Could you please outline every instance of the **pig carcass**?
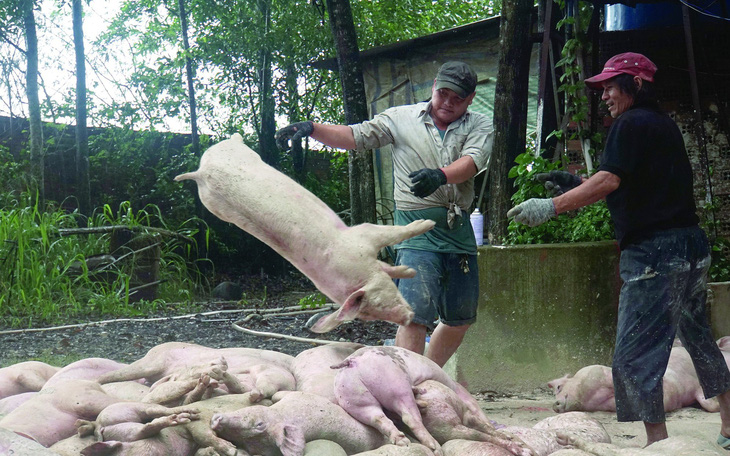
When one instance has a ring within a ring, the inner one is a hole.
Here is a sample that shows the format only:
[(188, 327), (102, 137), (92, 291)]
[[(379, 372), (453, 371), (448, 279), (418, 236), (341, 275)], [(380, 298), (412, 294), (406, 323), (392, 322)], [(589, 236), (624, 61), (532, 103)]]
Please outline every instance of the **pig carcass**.
[(547, 456), (565, 447), (558, 437), (558, 433), (577, 436), (588, 442), (611, 443), (610, 437), (601, 423), (584, 412), (567, 412), (554, 416), (548, 417), (536, 423), (533, 427), (509, 426), (499, 429), (519, 438), (532, 448), (537, 456)]
[(43, 386), (60, 368), (52, 366), (42, 362), (34, 361), (28, 361), (11, 365), (0, 369), (0, 399), (22, 393), (39, 391)]
[(611, 368), (603, 365), (591, 365), (582, 368), (573, 375), (568, 375), (548, 382), (548, 386), (552, 389), (556, 396), (556, 400), (553, 406), (553, 410), (558, 413), (573, 411), (607, 411), (616, 412), (615, 398)]
[[(418, 443), (412, 443), (407, 446), (400, 446), (389, 444), (376, 449), (356, 454), (355, 456), (433, 456), (434, 452), (425, 446)], [(467, 453), (463, 453), (465, 456)]]
[(211, 427), (216, 434), (253, 454), (269, 455), (282, 454), (286, 456), (302, 456), (307, 442), (321, 439), (333, 441), (342, 447), (349, 455), (377, 448), (387, 443), (381, 434), (373, 428), (365, 425), (353, 418), (340, 407), (320, 396), (302, 392), (278, 392), (273, 399), (275, 403), (271, 407), (253, 406), (232, 412), (215, 414), (211, 421)]
[(520, 454), (526, 447), (534, 452), (533, 448), (523, 440), (511, 438), (515, 434), (504, 434), (495, 430), (493, 425), (481, 415), (470, 413), (466, 403), (450, 388), (436, 380), (426, 380), (413, 388), (416, 401), (421, 414), (423, 424), (433, 437), (442, 445), (447, 441), (455, 439), (475, 440), (493, 443), (501, 447), (511, 449), (513, 453)]
[(72, 379), (83, 380), (97, 380), (101, 375), (112, 372), (129, 365), (105, 358), (85, 358), (67, 365), (59, 370), (47, 381), (46, 386), (51, 386), (57, 383)]
[(337, 400), (334, 393), (334, 380), (338, 371), (330, 367), (341, 362), (357, 350), (365, 346), (361, 344), (344, 342), (324, 345), (305, 350), (298, 354), (292, 364), (292, 369), (296, 382), (296, 390), (322, 396), (337, 404)]
[[(568, 375), (548, 382), (548, 386), (555, 392), (557, 398), (552, 408), (559, 413), (570, 411), (615, 411), (615, 400), (611, 367), (593, 365), (582, 368), (573, 376)], [(716, 398), (706, 399), (702, 390), (690, 357), (686, 349), (681, 346), (674, 346), (671, 350), (667, 368), (663, 377), (663, 398), (665, 411), (671, 411), (697, 403), (706, 410), (712, 412), (719, 412), (719, 405)], [(726, 363), (730, 363), (730, 351), (723, 351)]]
[(46, 447), (71, 436), (76, 432), (75, 424), (78, 419), (89, 420), (94, 420), (101, 411), (108, 406), (120, 400), (106, 393), (96, 381), (67, 379), (42, 388), (39, 392), (0, 420), (0, 426), (37, 442)]
[(179, 342), (168, 342), (156, 346), (151, 349), (140, 359), (120, 369), (103, 375), (98, 378), (99, 383), (105, 383), (143, 379), (152, 384), (168, 376), (184, 374), (192, 369), (208, 365), (214, 360), (224, 358), (229, 369), (247, 368), (252, 365), (268, 363), (288, 369), (295, 357), (286, 354), (268, 350), (236, 347), (216, 349), (196, 344)]
[[(712, 443), (692, 436), (674, 436), (654, 443), (644, 448), (638, 448), (628, 447), (624, 448), (608, 443), (602, 443), (590, 442), (576, 435), (557, 433), (562, 444), (570, 445), (591, 456), (720, 456), (725, 453)], [(567, 456), (577, 453), (569, 453), (563, 449), (552, 454), (558, 456)]]
[(231, 138), (214, 145), (203, 154), (198, 171), (175, 176), (176, 181), (193, 180), (197, 183), (200, 199), (211, 212), (223, 220), (230, 222), (264, 242), (289, 261), (310, 279), (319, 290), (340, 306), (337, 311), (319, 320), (311, 329), (316, 332), (328, 332), (343, 322), (358, 318), (364, 320), (385, 320), (407, 326), (413, 316), (413, 311), (398, 291), (392, 278), (412, 278), (416, 271), (405, 266), (392, 266), (377, 260), (379, 250), (428, 231), (436, 224), (432, 221), (420, 220), (405, 226), (392, 226), (365, 224), (349, 227), (320, 199), (288, 177), (263, 162), (259, 155), (245, 145), (240, 134), (234, 134)]
[(442, 448), (444, 456), (512, 456), (512, 453), (504, 448), (491, 443), (469, 440), (455, 439), (446, 442)]
[[(489, 422), (476, 401), (466, 389), (454, 381), (434, 362), (426, 357), (400, 347), (388, 346), (384, 347), (366, 347), (358, 350), (342, 362), (332, 367), (340, 370), (335, 377), (335, 395), (340, 406), (360, 422), (376, 428), (394, 445), (407, 445), (409, 440), (386, 415), (384, 410), (388, 410), (396, 414), (413, 433), (419, 442), (440, 455), (440, 445), (425, 427), (414, 396), (413, 387), (428, 380), (434, 380), (447, 386), (464, 402), (463, 421), (484, 423), (484, 432), (488, 431), (499, 437), (510, 438), (489, 427)], [(509, 449), (513, 454), (529, 456), (534, 453), (519, 442), (510, 442)]]
[[(103, 456), (107, 455), (122, 456), (194, 456), (208, 455), (225, 456), (248, 456), (247, 452), (239, 449), (229, 441), (220, 438), (212, 431), (210, 424), (212, 417), (219, 413), (235, 411), (253, 405), (249, 392), (242, 394), (230, 394), (200, 401), (188, 406), (170, 408), (148, 403), (121, 403), (105, 409), (93, 423), (79, 422), (79, 433), (100, 435), (106, 440), (91, 444), (82, 451), (82, 456)], [(269, 405), (271, 401), (263, 400), (259, 404)]]

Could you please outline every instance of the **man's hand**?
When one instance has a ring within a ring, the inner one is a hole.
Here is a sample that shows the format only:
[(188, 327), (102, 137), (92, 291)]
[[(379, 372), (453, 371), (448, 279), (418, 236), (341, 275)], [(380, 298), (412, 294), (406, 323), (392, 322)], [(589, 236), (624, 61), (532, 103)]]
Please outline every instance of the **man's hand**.
[(413, 185), (410, 189), (416, 197), (424, 198), (430, 195), (438, 189), (438, 187), (447, 183), (447, 178), (444, 172), (440, 169), (431, 169), (426, 168), (410, 173), (408, 177), (410, 178)]
[(558, 196), (576, 187), (582, 183), (582, 179), (580, 177), (565, 171), (554, 170), (547, 173), (540, 173), (535, 175), (536, 180), (542, 182), (550, 195), (553, 196)]
[(289, 150), (289, 140), (291, 139), (292, 143), (297, 143), (303, 138), (312, 134), (314, 130), (314, 126), (312, 121), (307, 121), (291, 124), (279, 130), (275, 134), (276, 145), (283, 151)]
[(516, 222), (525, 224), (531, 227), (539, 225), (546, 222), (551, 218), (557, 215), (554, 204), (551, 198), (532, 198), (510, 209), (507, 214), (508, 217), (513, 217)]

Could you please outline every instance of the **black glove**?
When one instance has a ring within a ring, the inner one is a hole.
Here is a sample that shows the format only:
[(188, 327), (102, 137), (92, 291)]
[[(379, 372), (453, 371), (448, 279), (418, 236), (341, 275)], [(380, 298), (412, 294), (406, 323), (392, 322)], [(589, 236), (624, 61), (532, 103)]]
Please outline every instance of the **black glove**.
[(415, 196), (422, 198), (429, 196), (441, 186), (447, 183), (447, 178), (444, 172), (440, 169), (429, 169), (426, 168), (410, 173), (408, 177), (411, 178), (412, 183), (414, 184), (410, 189)]
[(554, 170), (547, 173), (540, 173), (535, 175), (535, 179), (543, 183), (545, 188), (551, 196), (558, 196), (576, 187), (582, 183), (582, 179), (580, 177), (565, 171)]
[(313, 121), (305, 121), (291, 124), (279, 130), (275, 134), (275, 140), (278, 148), (285, 151), (290, 149), (288, 141), (291, 139), (292, 143), (298, 142), (303, 138), (312, 134), (314, 130)]

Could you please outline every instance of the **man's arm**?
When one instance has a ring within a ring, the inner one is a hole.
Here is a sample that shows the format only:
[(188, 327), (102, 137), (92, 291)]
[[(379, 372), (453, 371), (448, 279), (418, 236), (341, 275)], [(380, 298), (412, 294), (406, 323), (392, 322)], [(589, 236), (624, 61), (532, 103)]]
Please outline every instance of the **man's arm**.
[(441, 169), (447, 177), (447, 183), (454, 184), (458, 184), (466, 181), (474, 176), (478, 170), (471, 156), (463, 156), (447, 166), (442, 168)]
[(594, 203), (604, 198), (618, 188), (621, 180), (617, 175), (606, 171), (599, 171), (581, 184), (573, 189), (559, 196), (553, 198), (556, 214), (558, 214), (580, 208)]
[(508, 210), (507, 217), (513, 217), (516, 222), (525, 224), (532, 227), (542, 224), (558, 214), (583, 207), (596, 202), (604, 198), (619, 187), (621, 180), (617, 175), (606, 171), (599, 171), (593, 176), (568, 192), (554, 198), (532, 198)]
[(316, 140), (328, 146), (341, 149), (350, 150), (356, 149), (356, 144), (354, 138), (353, 132), (351, 127), (346, 125), (336, 125), (313, 123), (313, 132), (309, 135)]

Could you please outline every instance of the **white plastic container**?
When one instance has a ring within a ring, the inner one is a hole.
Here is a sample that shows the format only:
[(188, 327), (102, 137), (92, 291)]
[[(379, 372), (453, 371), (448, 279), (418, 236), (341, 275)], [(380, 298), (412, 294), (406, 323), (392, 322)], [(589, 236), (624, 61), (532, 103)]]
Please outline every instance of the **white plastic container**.
[(483, 245), (484, 233), (484, 216), (480, 212), (477, 207), (473, 212), (470, 217), (470, 221), (472, 226), (475, 237), (476, 243), (479, 246)]

